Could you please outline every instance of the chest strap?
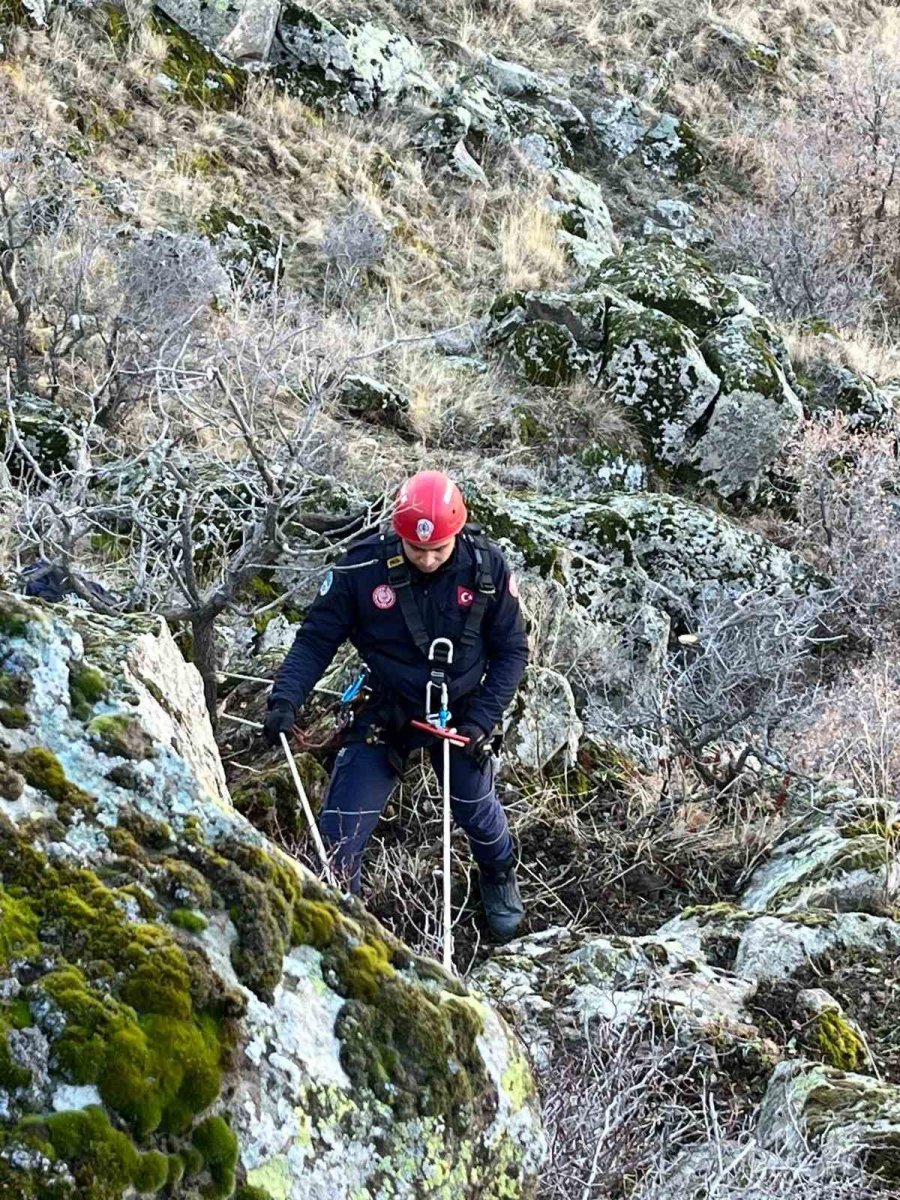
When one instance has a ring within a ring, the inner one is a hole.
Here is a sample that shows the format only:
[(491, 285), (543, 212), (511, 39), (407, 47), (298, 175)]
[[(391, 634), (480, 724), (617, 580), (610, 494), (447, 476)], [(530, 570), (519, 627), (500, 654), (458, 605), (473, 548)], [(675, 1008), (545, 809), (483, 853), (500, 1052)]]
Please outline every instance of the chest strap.
[[(423, 655), (428, 659), (432, 643), (411, 587), (411, 575), (399, 538), (385, 535), (382, 544), (382, 555), (386, 564), (388, 584), (395, 592), (405, 624), (412, 640)], [(476, 644), (487, 608), (496, 591), (491, 570), (487, 539), (478, 526), (467, 526), (462, 536), (473, 551), (475, 562), (475, 596), (468, 612), (465, 624), (459, 639), (462, 649), (469, 649)]]

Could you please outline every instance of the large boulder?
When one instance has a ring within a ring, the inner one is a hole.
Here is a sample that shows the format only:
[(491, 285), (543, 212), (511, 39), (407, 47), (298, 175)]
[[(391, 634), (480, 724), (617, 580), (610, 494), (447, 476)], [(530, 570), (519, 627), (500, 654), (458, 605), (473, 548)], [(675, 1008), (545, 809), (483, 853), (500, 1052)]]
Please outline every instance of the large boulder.
[(661, 1021), (684, 1023), (700, 1035), (760, 1040), (745, 1005), (755, 985), (710, 967), (674, 939), (660, 936), (580, 938), (571, 931), (556, 927), (511, 943), (474, 972), (473, 984), (487, 996), (502, 1003), (540, 1070), (552, 1069), (554, 1037), (561, 1031), (567, 1039), (589, 1043), (592, 1023), (604, 1021), (623, 1028), (640, 1015), (658, 1014)]
[(232, 807), (195, 670), (184, 663), (162, 621), (151, 617), (103, 618), (85, 611), (29, 604), (5, 594), (0, 599), (0, 687), (21, 718), (0, 730), (0, 1013), (0, 1193), (7, 1196), (114, 1197), (161, 1191), (176, 1197), (249, 1195), (326, 1200), (377, 1195), (462, 1198), (531, 1196), (543, 1145), (528, 1068), (514, 1040), (494, 1012), (436, 964), (418, 958), (371, 919), (357, 901), (329, 890), (257, 832)]
[(700, 255), (659, 235), (610, 257), (588, 275), (583, 287), (572, 293), (505, 293), (492, 306), (487, 337), (532, 384), (558, 386), (580, 374), (628, 412), (641, 434), (660, 473), (714, 488), (726, 497), (754, 497), (772, 463), (802, 419), (803, 413), (787, 348), (774, 328), (728, 280), (718, 275)]
[(271, 71), (284, 88), (312, 104), (357, 114), (395, 100), (411, 91), (436, 98), (440, 91), (428, 70), (420, 49), (408, 38), (371, 21), (331, 20), (314, 10), (297, 4), (277, 5), (268, 0), (233, 0), (226, 4), (209, 5), (193, 0), (163, 0), (159, 8), (178, 27), (219, 58)]
[(745, 909), (757, 911), (790, 911), (817, 908), (848, 912), (889, 913), (900, 889), (900, 866), (895, 847), (896, 817), (885, 820), (884, 803), (852, 801), (813, 812), (793, 835), (777, 845), (769, 859), (754, 872), (740, 901)]
[(547, 667), (531, 666), (527, 672), (517, 699), (516, 713), (506, 740), (506, 748), (524, 767), (538, 771), (561, 753), (565, 766), (574, 762), (583, 728), (577, 713), (575, 701), (571, 686), (565, 676)]
[(557, 578), (567, 590), (570, 601), (599, 619), (630, 619), (647, 602), (679, 620), (703, 599), (736, 597), (751, 589), (773, 594), (805, 595), (822, 582), (801, 559), (713, 511), (667, 494), (608, 492), (591, 501), (569, 501), (553, 496), (505, 494), (482, 487), (468, 495), (474, 515), (503, 546), (519, 567)]

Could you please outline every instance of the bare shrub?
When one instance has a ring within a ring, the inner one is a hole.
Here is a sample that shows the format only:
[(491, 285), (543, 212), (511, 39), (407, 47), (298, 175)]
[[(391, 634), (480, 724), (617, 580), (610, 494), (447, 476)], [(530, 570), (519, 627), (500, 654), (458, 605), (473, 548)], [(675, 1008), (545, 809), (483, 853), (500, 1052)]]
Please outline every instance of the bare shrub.
[(829, 621), (835, 632), (857, 641), (879, 642), (890, 638), (900, 618), (900, 525), (898, 521), (897, 466), (894, 436), (886, 433), (849, 433), (846, 418), (838, 413), (829, 420), (807, 423), (787, 454), (786, 468), (794, 486), (793, 504), (795, 509), (793, 548), (803, 554), (832, 581), (836, 601)]
[(765, 1150), (753, 1138), (755, 1115), (729, 1077), (730, 1058), (741, 1075), (741, 1047), (712, 1049), (685, 1025), (666, 1036), (648, 1015), (625, 1022), (594, 1021), (574, 1039), (558, 1038), (551, 1068), (539, 1073), (550, 1155), (540, 1181), (539, 1200), (618, 1200), (624, 1193), (646, 1200), (797, 1200), (866, 1200), (879, 1194), (854, 1165), (811, 1151), (787, 1160)]
[[(366, 512), (347, 514), (348, 493), (334, 483), (335, 439), (322, 436), (322, 409), (345, 369), (320, 348), (318, 327), (304, 302), (270, 298), (222, 315), (217, 330), (193, 336), (189, 327), (171, 354), (157, 359), (148, 411), (129, 444), (105, 439), (88, 419), (69, 467), (48, 476), (19, 436), (14, 399), (8, 394), (5, 415), (14, 451), (29, 461), (33, 482), (19, 494), (16, 532), (22, 555), (59, 563), (71, 571), (91, 561), (97, 539), (123, 568), (124, 593), (113, 609), (149, 609), (191, 626), (194, 660), (204, 679), (208, 706), (214, 716), (216, 699), (216, 622), (223, 612), (239, 606), (242, 593), (259, 572), (286, 563), (292, 568), (266, 609), (277, 607), (305, 588), (331, 552), (371, 519)], [(111, 606), (85, 592), (81, 598), (107, 612)]]
[(808, 774), (851, 784), (863, 794), (900, 801), (900, 662), (894, 650), (886, 659), (873, 660), (852, 666), (822, 697), (814, 718), (797, 729), (794, 749), (797, 764)]
[[(737, 597), (714, 596), (702, 598), (681, 617), (687, 629), (662, 661), (659, 689), (639, 696), (609, 717), (610, 724), (626, 734), (637, 734), (669, 750), (662, 753), (686, 760), (708, 785), (727, 786), (740, 775), (749, 758), (783, 763), (783, 750), (779, 733), (814, 701), (805, 679), (810, 653), (822, 639), (821, 621), (827, 599), (824, 594), (797, 595), (749, 592)], [(736, 752), (723, 753), (726, 747), (737, 746)]]
[(833, 57), (822, 79), (811, 81), (801, 98), (786, 103), (775, 120), (760, 110), (749, 108), (743, 131), (758, 141), (766, 165), (759, 196), (729, 210), (721, 222), (721, 241), (736, 257), (762, 274), (771, 285), (771, 297), (779, 311), (791, 317), (818, 315), (846, 326), (881, 326), (884, 306), (895, 306), (899, 298), (895, 282), (900, 252), (900, 50), (893, 39), (880, 44), (869, 39), (847, 54)]
[(346, 215), (334, 218), (328, 223), (321, 241), (321, 250), (324, 257), (335, 270), (341, 283), (347, 287), (355, 287), (363, 275), (384, 258), (388, 243), (387, 234), (370, 210), (363, 205), (357, 205)]

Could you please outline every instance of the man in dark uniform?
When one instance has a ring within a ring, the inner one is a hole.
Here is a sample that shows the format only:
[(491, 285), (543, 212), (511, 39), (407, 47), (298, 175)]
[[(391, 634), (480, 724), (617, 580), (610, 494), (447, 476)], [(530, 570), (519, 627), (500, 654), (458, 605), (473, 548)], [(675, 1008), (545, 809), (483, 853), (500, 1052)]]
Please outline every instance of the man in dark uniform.
[(296, 715), (343, 641), (349, 639), (369, 668), (371, 696), (355, 720), (337, 757), (319, 823), (337, 871), (358, 892), (362, 856), (409, 752), (428, 745), (436, 773), (441, 770), (442, 750), (437, 739), (410, 726), (411, 719), (424, 719), (427, 683), (447, 684), (453, 728), (469, 739), (465, 747), (450, 750), (450, 783), (452, 816), (467, 834), (479, 874), (482, 899), (491, 932), (499, 939), (511, 938), (525, 916), (515, 876), (515, 851), (504, 812), (496, 795), (491, 738), (513, 697), (527, 665), (528, 645), (515, 581), (500, 551), (475, 527), (466, 525), (467, 515), (461, 492), (446, 475), (424, 471), (408, 480), (397, 495), (391, 530), (362, 539), (329, 572), (275, 680), (268, 702), (265, 735), (272, 745), (295, 725)]

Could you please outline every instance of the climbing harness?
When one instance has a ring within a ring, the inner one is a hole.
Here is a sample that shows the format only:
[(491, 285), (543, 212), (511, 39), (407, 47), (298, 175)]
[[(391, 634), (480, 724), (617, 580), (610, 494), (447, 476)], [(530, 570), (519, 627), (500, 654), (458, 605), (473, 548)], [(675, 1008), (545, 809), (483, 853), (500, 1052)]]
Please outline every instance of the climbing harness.
[[(430, 658), (432, 644), (411, 588), (412, 577), (398, 537), (384, 533), (381, 550), (387, 569), (388, 585), (394, 592), (410, 637), (423, 655)], [(487, 608), (496, 591), (493, 579), (487, 539), (478, 526), (468, 524), (461, 536), (472, 549), (475, 562), (475, 592), (459, 642), (467, 650), (476, 644)]]

